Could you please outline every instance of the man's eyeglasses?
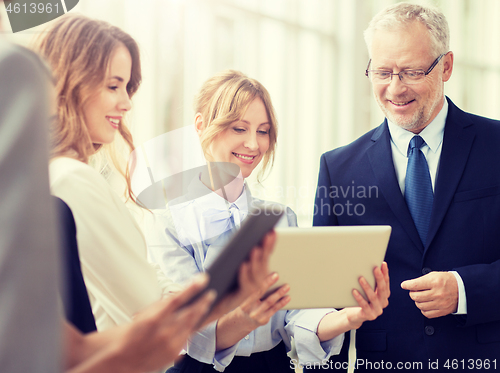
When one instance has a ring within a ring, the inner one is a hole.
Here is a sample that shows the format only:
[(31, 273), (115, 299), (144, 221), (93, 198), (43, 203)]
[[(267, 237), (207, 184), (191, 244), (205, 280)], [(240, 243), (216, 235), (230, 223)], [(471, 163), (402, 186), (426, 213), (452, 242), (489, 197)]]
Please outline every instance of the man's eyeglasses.
[(371, 62), (370, 58), (365, 74), (374, 84), (387, 84), (391, 82), (393, 75), (398, 75), (401, 82), (408, 85), (421, 83), (425, 78), (433, 69), (439, 62), (446, 53), (439, 56), (432, 64), (427, 71), (421, 70), (404, 70), (397, 73), (392, 73), (391, 71), (383, 70), (368, 70)]

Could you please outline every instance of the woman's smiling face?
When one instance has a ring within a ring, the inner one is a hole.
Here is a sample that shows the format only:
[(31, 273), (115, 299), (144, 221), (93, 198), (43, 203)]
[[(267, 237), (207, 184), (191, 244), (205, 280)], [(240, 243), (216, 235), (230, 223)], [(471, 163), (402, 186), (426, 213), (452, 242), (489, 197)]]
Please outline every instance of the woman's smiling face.
[(127, 85), (131, 76), (132, 60), (128, 49), (122, 44), (115, 49), (111, 57), (107, 74), (103, 87), (98, 89), (96, 93), (83, 105), (83, 116), (91, 138), (92, 142), (98, 144), (108, 144), (112, 142), (117, 131), (126, 112), (131, 109), (131, 103), (129, 95), (127, 91)]
[(234, 122), (225, 130), (219, 135), (215, 139), (210, 146), (211, 160), (217, 162), (230, 162), (238, 165), (244, 178), (248, 177), (260, 162), (269, 148), (270, 140), (269, 132), (271, 127), (265, 105), (259, 97), (252, 101), (244, 115), (240, 120)]

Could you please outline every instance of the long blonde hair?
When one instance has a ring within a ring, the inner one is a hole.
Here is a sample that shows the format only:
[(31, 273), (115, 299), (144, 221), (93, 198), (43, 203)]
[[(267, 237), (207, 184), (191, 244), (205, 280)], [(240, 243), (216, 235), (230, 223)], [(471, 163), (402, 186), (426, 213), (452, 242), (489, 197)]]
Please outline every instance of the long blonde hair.
[(256, 98), (260, 98), (264, 104), (270, 124), (269, 137), (269, 147), (264, 156), (262, 162), (262, 167), (259, 177), (263, 176), (267, 168), (272, 166), (274, 162), (278, 129), (276, 117), (269, 93), (263, 85), (256, 80), (248, 77), (244, 74), (238, 71), (232, 70), (226, 70), (210, 78), (204, 83), (195, 99), (194, 105), (195, 113), (199, 113), (203, 116), (204, 130), (200, 139), (202, 148), (205, 154), (209, 154), (209, 149), (210, 145), (215, 138), (230, 126), (230, 124), (241, 119), (244, 115), (248, 107)]
[[(129, 97), (133, 96), (139, 88), (142, 79), (139, 50), (138, 45), (132, 37), (120, 29), (104, 21), (96, 20), (80, 15), (68, 14), (57, 19), (39, 38), (36, 43), (36, 49), (49, 63), (53, 71), (57, 96), (57, 119), (51, 129), (51, 158), (59, 156), (70, 156), (88, 164), (89, 157), (93, 155), (102, 147), (92, 142), (82, 111), (84, 104), (103, 86), (112, 53), (121, 43), (129, 50), (132, 60), (132, 68), (130, 80), (126, 87)], [(131, 188), (129, 167), (122, 166), (113, 152), (111, 158), (117, 170), (126, 178), (128, 196), (135, 201)], [(132, 136), (122, 119), (119, 125), (119, 132), (131, 152), (134, 148)]]

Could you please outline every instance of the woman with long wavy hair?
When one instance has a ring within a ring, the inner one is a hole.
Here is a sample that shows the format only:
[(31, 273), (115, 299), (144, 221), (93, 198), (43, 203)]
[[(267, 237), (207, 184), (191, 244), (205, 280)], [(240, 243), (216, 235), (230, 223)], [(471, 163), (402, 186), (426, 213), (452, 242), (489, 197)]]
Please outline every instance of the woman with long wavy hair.
[[(141, 82), (141, 70), (139, 49), (134, 39), (120, 29), (106, 22), (92, 19), (79, 15), (66, 15), (53, 22), (47, 31), (37, 40), (37, 50), (48, 62), (54, 74), (57, 106), (57, 114), (51, 130), (51, 156), (49, 169), (52, 194), (62, 199), (70, 208), (75, 218), (78, 246), (83, 273), (97, 327), (101, 331), (129, 322), (137, 312), (181, 287), (171, 281), (147, 261), (145, 240), (139, 227), (121, 199), (102, 175), (89, 165), (91, 159), (114, 141), (118, 133), (131, 152), (134, 148), (131, 134), (126, 125), (126, 116), (131, 107), (131, 99), (138, 89)], [(272, 238), (266, 240), (265, 249), (254, 249), (249, 262), (242, 265), (239, 272), (240, 290), (223, 301), (212, 313), (210, 317), (233, 308), (262, 284), (264, 278), (267, 274), (267, 260), (272, 244)], [(126, 182), (127, 197), (135, 201), (130, 189), (130, 176), (116, 155), (111, 157), (115, 166), (109, 168), (118, 170)], [(186, 331), (180, 330), (180, 335), (187, 337)]]

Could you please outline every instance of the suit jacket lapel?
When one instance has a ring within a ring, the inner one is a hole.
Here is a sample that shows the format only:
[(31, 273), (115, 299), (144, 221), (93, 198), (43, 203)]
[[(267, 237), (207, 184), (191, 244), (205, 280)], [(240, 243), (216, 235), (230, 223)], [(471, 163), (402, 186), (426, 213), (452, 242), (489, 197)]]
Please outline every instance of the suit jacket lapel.
[(459, 109), (448, 98), (449, 108), (445, 126), (442, 150), (437, 178), (435, 187), (433, 211), (428, 234), (426, 249), (429, 247), (439, 228), (455, 193), (467, 162), (475, 136), (475, 131), (473, 123), (468, 115)]
[(377, 184), (381, 192), (394, 214), (418, 249), (423, 252), (424, 248), (399, 186), (395, 172), (390, 141), (390, 135), (386, 120), (374, 133), (371, 139), (373, 142), (372, 146), (368, 148), (367, 153), (371, 166), (377, 180)]

